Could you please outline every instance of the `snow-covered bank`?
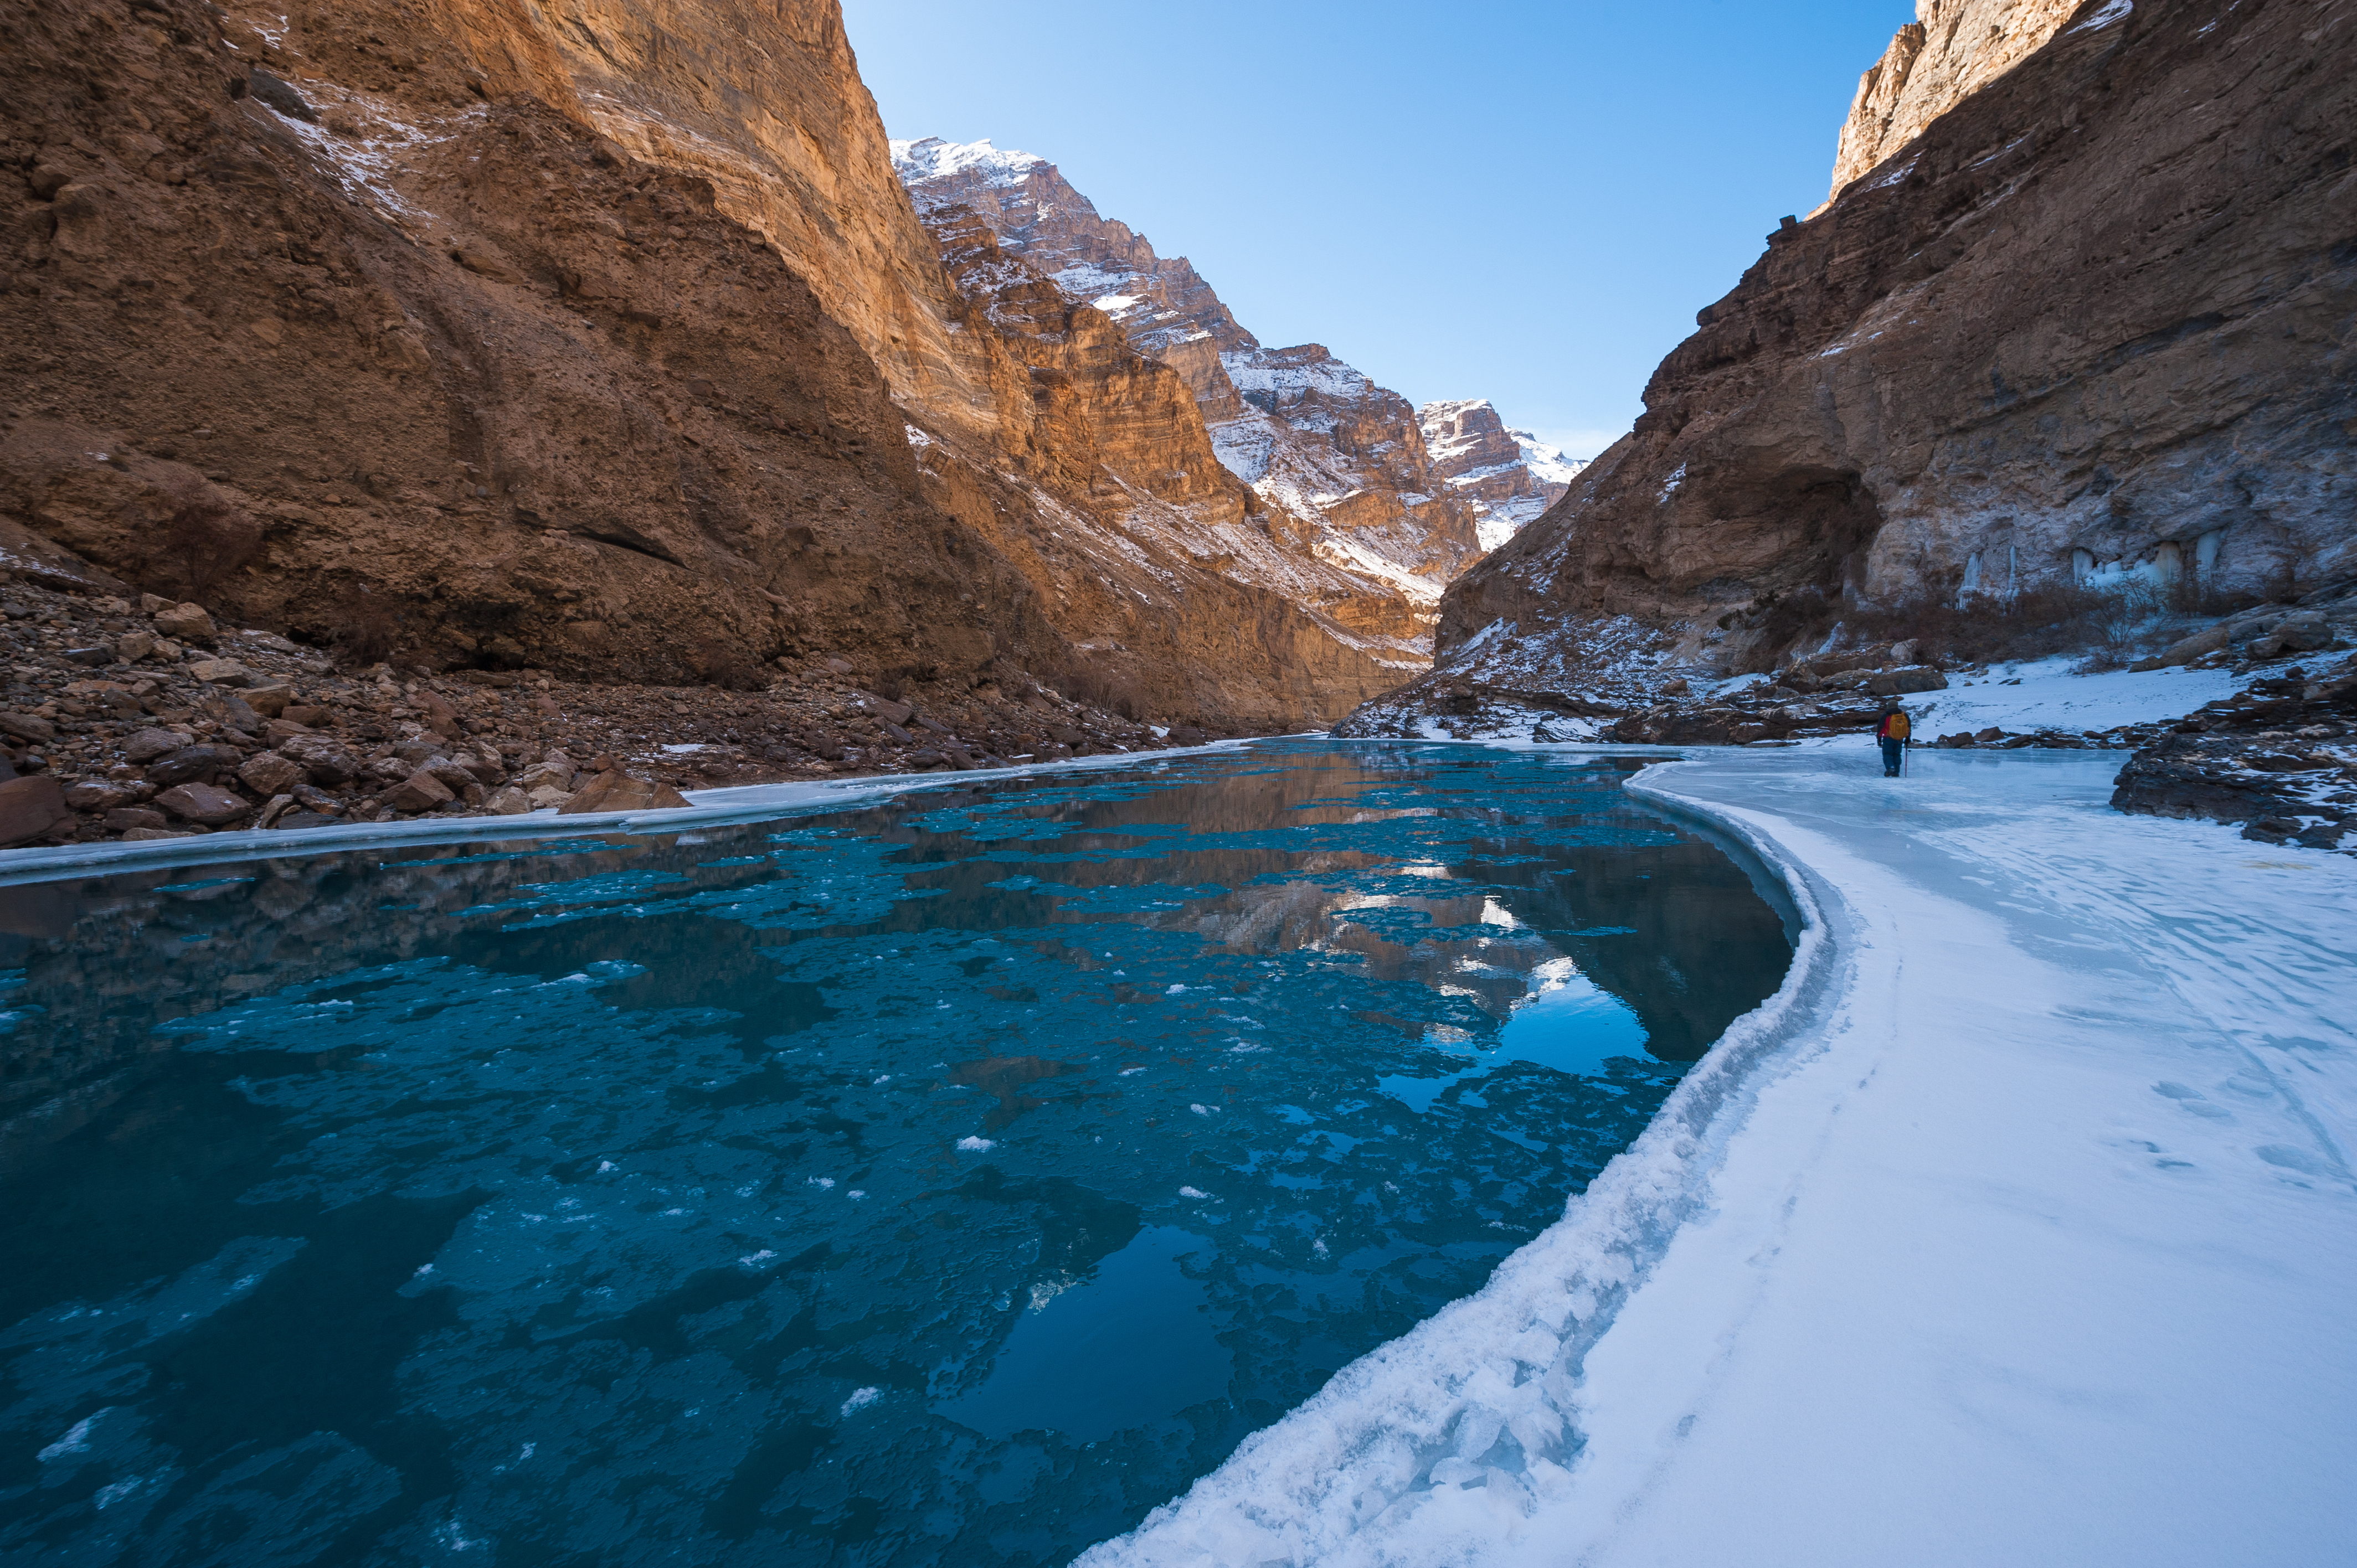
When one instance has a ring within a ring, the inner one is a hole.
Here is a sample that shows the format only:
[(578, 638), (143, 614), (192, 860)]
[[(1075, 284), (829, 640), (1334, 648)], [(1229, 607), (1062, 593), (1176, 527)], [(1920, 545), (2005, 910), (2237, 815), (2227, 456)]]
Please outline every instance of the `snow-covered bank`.
[(1651, 770), (1635, 788), (1715, 818), (1786, 865), (1813, 923), (1790, 984), (1698, 1067), (1645, 1136), (1479, 1294), (1361, 1362), (1092, 1563), (2312, 1563), (2357, 1558), (2343, 1479), (2357, 1462), (2357, 1344), (2343, 1322), (2357, 1283), (2357, 865), (2328, 853), (2257, 849), (2224, 827), (2123, 817), (2104, 808), (2117, 758), (2071, 753), (1919, 754), (1910, 779), (1887, 782), (1866, 749), (1720, 752)]
[(1947, 690), (1902, 699), (1917, 717), (1916, 734), (1926, 740), (1954, 732), (1973, 733), (1992, 725), (2018, 734), (2047, 729), (2088, 732), (2190, 713), (2208, 703), (2229, 697), (2250, 682), (2229, 669), (2173, 667), (2151, 671), (2121, 671), (2084, 675), (2072, 673), (2072, 659), (2055, 659), (1993, 666), (1986, 674), (1957, 678)]

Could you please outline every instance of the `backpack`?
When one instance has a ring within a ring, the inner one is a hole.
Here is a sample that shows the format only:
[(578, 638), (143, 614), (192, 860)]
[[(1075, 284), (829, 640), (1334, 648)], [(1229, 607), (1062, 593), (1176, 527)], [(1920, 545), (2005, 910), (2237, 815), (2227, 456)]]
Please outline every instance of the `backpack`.
[(1888, 715), (1884, 721), (1880, 732), (1884, 738), (1905, 740), (1910, 738), (1911, 729), (1909, 715), (1902, 710)]

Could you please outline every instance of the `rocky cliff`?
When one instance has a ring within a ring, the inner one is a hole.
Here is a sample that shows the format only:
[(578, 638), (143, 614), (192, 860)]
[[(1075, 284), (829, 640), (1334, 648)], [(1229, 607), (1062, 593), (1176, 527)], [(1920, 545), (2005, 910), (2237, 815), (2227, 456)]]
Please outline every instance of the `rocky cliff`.
[(1653, 375), (1636, 429), (1579, 476), (1566, 499), (1450, 587), (1439, 642), (1454, 679), (1482, 675), (1572, 693), (1672, 674), (1674, 665), (1761, 670), (1849, 614), (1930, 602), (1993, 614), (2035, 590), (2162, 585), (2212, 597), (2296, 599), (2357, 573), (2357, 396), (2346, 326), (2357, 306), (2356, 11), (2275, 0), (2220, 11), (2169, 0), (2084, 4), (2049, 42), (1933, 121), (1809, 222), (1789, 226)]
[(1917, 0), (1917, 20), (1900, 28), (1878, 61), (1862, 74), (1850, 113), (1840, 133), (1827, 206), (1850, 183), (1882, 163), (1966, 96), (2005, 73), (2050, 39), (2079, 5), (2079, 0)]
[[(1043, 351), (1039, 334), (1002, 330), (960, 292), (898, 180), (833, 0), (576, 0), (544, 8), (489, 0), (368, 0), (229, 12), (191, 0), (17, 6), (0, 21), (8, 91), (0, 97), (0, 242), (8, 285), (0, 297), (0, 513), (145, 588), (202, 598), (239, 622), (325, 641), (381, 621), (398, 661), (436, 668), (533, 666), (599, 680), (695, 682), (845, 659), (873, 679), (972, 683), (1006, 666), (1165, 717), (1263, 726), (1332, 715), (1392, 682), (1418, 650), (1222, 570), (1222, 552), (1140, 539), (1100, 488), (1130, 480), (1198, 531), (1243, 523), (1254, 503), (1199, 442), (1188, 481), (1156, 421), (1200, 428), (1190, 389), (1111, 332)], [(1078, 581), (1028, 541), (1052, 534), (1096, 564)]]
[(1160, 257), (1145, 237), (1100, 213), (1049, 162), (1029, 154), (931, 138), (894, 143), (894, 158), (920, 214), (951, 245), (976, 220), (1074, 306), (1088, 306), (1115, 322), (1133, 349), (1177, 371), (1192, 392), (1220, 463), (1251, 488), (1262, 533), (1275, 543), (1275, 558), (1248, 548), (1229, 568), (1243, 579), (1300, 596), (1302, 604), (1366, 634), (1392, 637), (1395, 667), (1422, 664), (1441, 586), (1480, 552), (1478, 509), (1439, 480), (1413, 407), (1316, 345), (1268, 349), (1242, 327), (1187, 259)]
[(1587, 461), (1574, 458), (1527, 431), (1508, 429), (1494, 405), (1486, 400), (1426, 403), (1417, 413), (1435, 474), (1473, 508), (1480, 542), (1484, 551), (1493, 550), (1562, 498)]

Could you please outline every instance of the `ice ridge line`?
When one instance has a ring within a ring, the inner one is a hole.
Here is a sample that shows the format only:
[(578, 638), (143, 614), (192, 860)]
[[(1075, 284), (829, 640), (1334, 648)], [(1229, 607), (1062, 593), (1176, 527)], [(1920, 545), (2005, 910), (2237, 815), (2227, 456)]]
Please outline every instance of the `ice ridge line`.
[(1833, 886), (1751, 825), (1664, 789), (1654, 777), (1686, 763), (1663, 762), (1626, 782), (1631, 794), (1740, 843), (1784, 883), (1802, 924), (1792, 963), (1779, 992), (1732, 1025), (1665, 1102), (1645, 1132), (1567, 1204), (1563, 1218), (1501, 1263), (1486, 1286), (1340, 1370), (1318, 1394), (1248, 1440), (1217, 1470), (1150, 1514), (1134, 1531), (1083, 1552), (1074, 1568), (1173, 1568), (1477, 1561), (1514, 1534), (1543, 1503), (1559, 1502), (1577, 1486), (1579, 1389), (1583, 1360), (1687, 1222), (1710, 1208), (1712, 1179), (1766, 1085), (1823, 1048), (1855, 973), (1855, 918)]

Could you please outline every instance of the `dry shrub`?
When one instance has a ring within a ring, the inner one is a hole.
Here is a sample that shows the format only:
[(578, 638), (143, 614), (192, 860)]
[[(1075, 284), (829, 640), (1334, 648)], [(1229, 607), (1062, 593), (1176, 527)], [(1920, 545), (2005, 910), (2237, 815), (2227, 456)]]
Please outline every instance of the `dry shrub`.
[(168, 583), (187, 598), (201, 603), (209, 600), (216, 585), (253, 560), (262, 549), (263, 525), (242, 510), (219, 501), (192, 496), (184, 498), (158, 533), (156, 556)]

